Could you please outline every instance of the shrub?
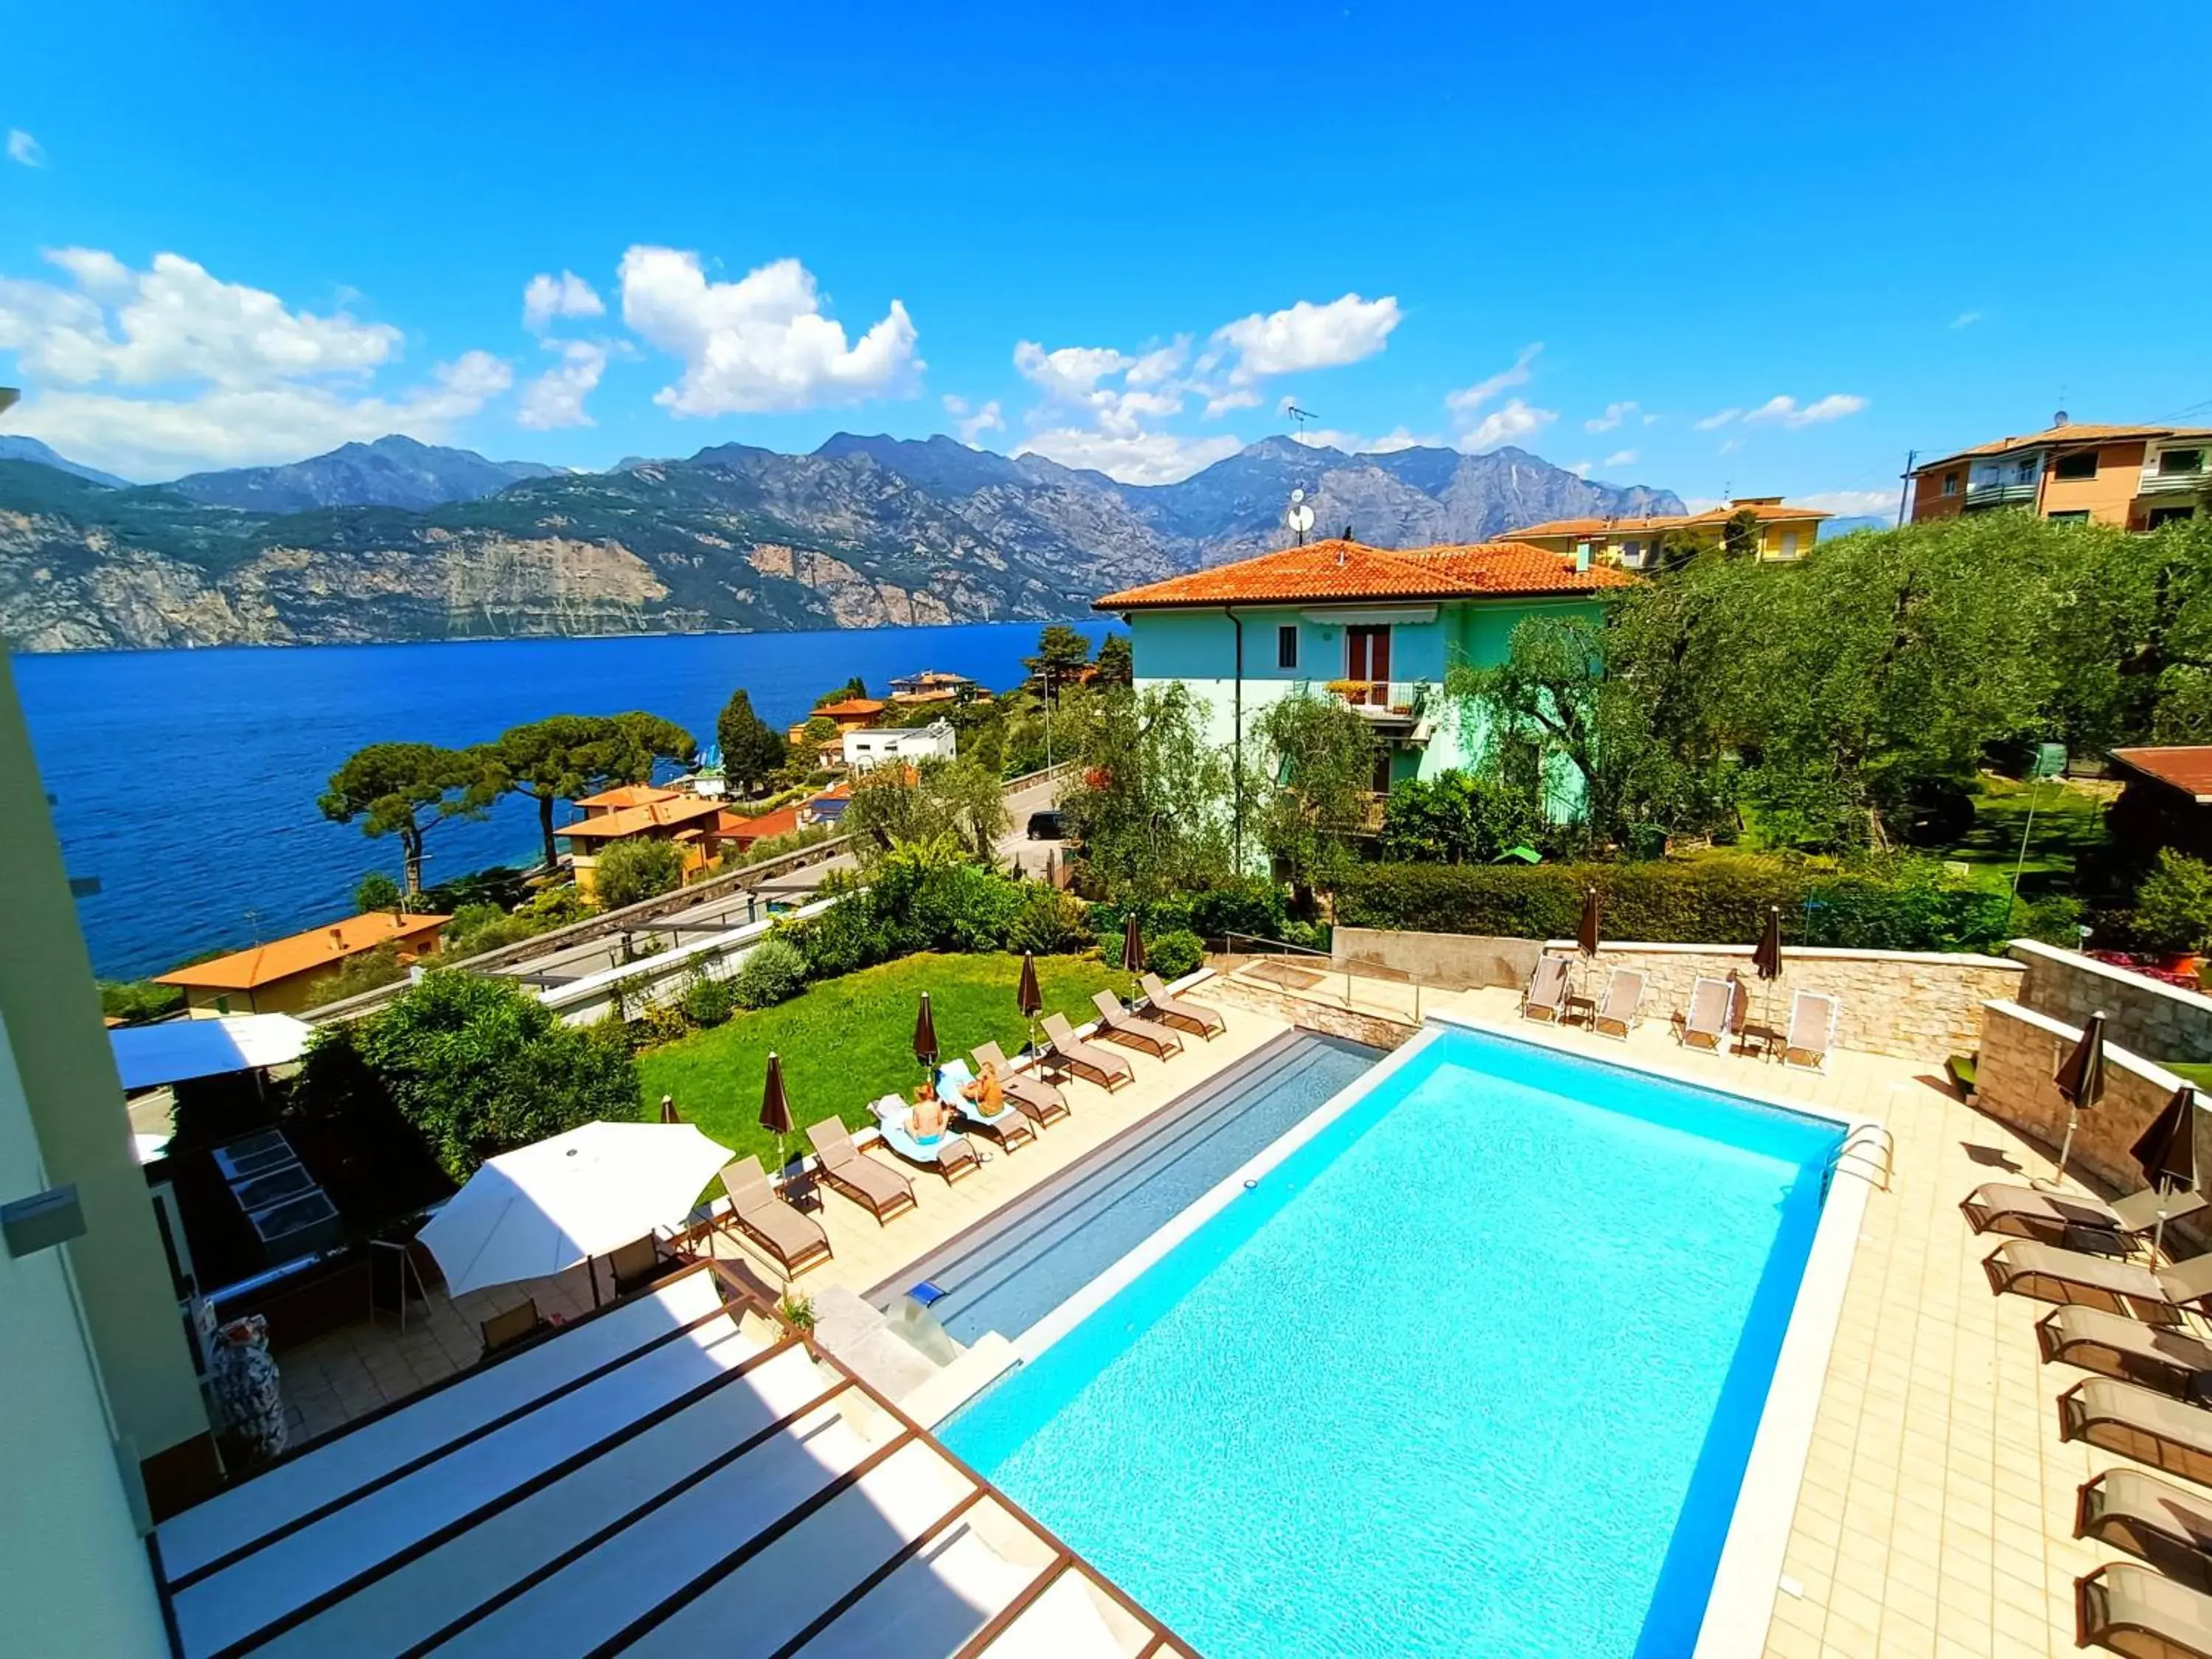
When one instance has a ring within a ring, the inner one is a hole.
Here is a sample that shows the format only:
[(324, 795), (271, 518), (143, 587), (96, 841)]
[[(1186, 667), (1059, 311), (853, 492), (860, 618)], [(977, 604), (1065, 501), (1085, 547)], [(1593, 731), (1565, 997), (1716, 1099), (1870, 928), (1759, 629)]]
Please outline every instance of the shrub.
[(2212, 866), (2167, 848), (2160, 852), (2156, 864), (2137, 889), (2134, 909), (2133, 930), (2146, 949), (2165, 952), (2199, 952), (2212, 944)]
[(1288, 919), (1284, 894), (1273, 884), (1259, 878), (1244, 878), (1188, 896), (1187, 927), (1205, 939), (1221, 939), (1232, 932), (1264, 938), (1282, 939)]
[(388, 875), (380, 871), (374, 871), (365, 874), (356, 887), (355, 899), (356, 908), (363, 914), (399, 910), (404, 902), (404, 896), (398, 884)]
[(408, 977), (408, 969), (401, 964), (395, 945), (388, 943), (347, 959), (337, 972), (315, 984), (307, 994), (307, 1006), (319, 1007), (392, 984)]
[(797, 994), (809, 976), (807, 959), (793, 944), (781, 935), (772, 934), (749, 951), (729, 984), (734, 1002), (742, 1008), (757, 1009), (775, 1006)]
[(809, 978), (823, 979), (842, 976), (882, 959), (882, 939), (873, 923), (872, 896), (862, 893), (850, 896), (817, 915), (783, 926), (774, 937), (782, 938), (800, 953)]
[(692, 1027), (680, 1006), (673, 1004), (651, 1003), (642, 1008), (635, 1024), (630, 1047), (635, 1052), (680, 1040), (690, 1034)]
[(710, 1029), (726, 1023), (738, 1006), (734, 985), (729, 979), (702, 975), (686, 988), (679, 1000), (683, 1013), (693, 1024), (702, 1029)]
[(1204, 945), (1198, 934), (1186, 930), (1172, 930), (1147, 943), (1146, 953), (1150, 967), (1164, 980), (1173, 981), (1195, 970), (1203, 960)]
[(145, 981), (100, 982), (99, 987), (103, 1014), (108, 1018), (127, 1022), (155, 1018), (181, 1007), (185, 997), (181, 988)]
[(1008, 921), (1005, 936), (1006, 948), (1018, 953), (1065, 954), (1085, 949), (1095, 941), (1087, 908), (1079, 900), (1050, 887), (1038, 887), (1021, 900)]
[(618, 909), (678, 888), (683, 881), (683, 852), (673, 843), (663, 841), (630, 840), (617, 842), (598, 856), (593, 883), (598, 901), (606, 908)]

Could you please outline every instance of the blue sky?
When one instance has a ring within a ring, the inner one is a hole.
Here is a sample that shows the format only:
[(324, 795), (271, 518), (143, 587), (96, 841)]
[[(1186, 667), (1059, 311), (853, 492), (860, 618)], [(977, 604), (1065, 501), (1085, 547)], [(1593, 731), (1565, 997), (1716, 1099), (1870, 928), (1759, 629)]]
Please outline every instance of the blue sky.
[(733, 441), (805, 449), (837, 429), (960, 434), (1156, 481), (1285, 427), (1287, 398), (1350, 440), (1520, 445), (1614, 482), (1819, 497), (1862, 511), (1892, 499), (1905, 450), (1936, 451), (2043, 425), (2063, 397), (2075, 419), (2212, 418), (2212, 340), (2191, 296), (2211, 238), (2192, 179), (2203, 149), (2191, 76), (2212, 43), (2212, 12), (2184, 6), (2120, 41), (2094, 8), (2034, 5), (1957, 27), (1904, 6), (1433, 6), (811, 8), (380, 5), (372, 9), (173, 3), (9, 9), (0, 103), (0, 376), (27, 393), (4, 426), (136, 477), (283, 459), (386, 429), (582, 467)]

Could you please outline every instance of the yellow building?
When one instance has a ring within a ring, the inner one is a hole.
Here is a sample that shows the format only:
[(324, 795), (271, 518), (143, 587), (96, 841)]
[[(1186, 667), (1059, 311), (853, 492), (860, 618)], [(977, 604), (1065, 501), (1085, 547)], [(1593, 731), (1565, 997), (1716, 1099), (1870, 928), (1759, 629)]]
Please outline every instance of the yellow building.
[(1560, 520), (1509, 531), (1500, 539), (1527, 543), (1550, 551), (1572, 556), (1579, 564), (1611, 564), (1631, 569), (1650, 568), (1659, 562), (1659, 549), (1719, 545), (1728, 538), (1730, 524), (1740, 520), (1755, 530), (1756, 556), (1765, 561), (1789, 561), (1804, 556), (1814, 545), (1820, 524), (1832, 515), (1812, 508), (1786, 505), (1781, 497), (1742, 497), (1698, 514)]
[(388, 945), (394, 947), (403, 965), (434, 951), (447, 916), (373, 912), (206, 961), (184, 966), (156, 977), (156, 982), (183, 988), (189, 1013), (194, 1018), (216, 1018), (231, 1014), (296, 1012), (310, 1006), (315, 992), (355, 958)]
[[(609, 846), (632, 840), (667, 841), (677, 846), (683, 860), (684, 878), (687, 881), (714, 865), (720, 854), (721, 805), (717, 799), (652, 789), (644, 793), (660, 797), (629, 805), (591, 810), (586, 801), (587, 817), (555, 831), (569, 842), (573, 878), (579, 892), (587, 897), (596, 897), (598, 859)], [(617, 791), (613, 795), (639, 793)]]

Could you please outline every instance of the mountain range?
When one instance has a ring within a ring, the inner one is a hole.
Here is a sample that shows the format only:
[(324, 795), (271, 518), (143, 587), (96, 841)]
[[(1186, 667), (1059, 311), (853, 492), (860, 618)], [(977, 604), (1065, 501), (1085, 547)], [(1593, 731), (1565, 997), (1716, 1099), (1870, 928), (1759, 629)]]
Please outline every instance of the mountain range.
[(1389, 547), (1486, 539), (1519, 525), (1560, 516), (1682, 512), (1671, 491), (1595, 483), (1514, 447), (1474, 456), (1423, 447), (1360, 455), (1270, 437), (1175, 484), (1136, 487), (1035, 455), (1006, 457), (938, 437), (919, 441), (840, 433), (807, 456), (725, 444), (681, 459), (629, 459), (607, 473), (579, 473), (386, 438), (292, 465), (196, 474), (164, 485), (131, 486), (19, 438), (0, 451), (0, 629), (20, 651), (721, 630), (747, 631), (1081, 617), (1098, 593), (1279, 546), (1290, 491), (1304, 489), (1322, 530)]

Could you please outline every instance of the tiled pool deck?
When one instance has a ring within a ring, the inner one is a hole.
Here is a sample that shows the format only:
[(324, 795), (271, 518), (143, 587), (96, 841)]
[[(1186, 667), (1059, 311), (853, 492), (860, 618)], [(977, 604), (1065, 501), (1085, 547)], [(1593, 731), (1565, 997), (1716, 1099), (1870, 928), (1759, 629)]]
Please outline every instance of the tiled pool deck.
[[(1995, 1242), (1972, 1235), (1957, 1205), (1980, 1182), (2048, 1174), (2049, 1154), (1959, 1103), (1929, 1065), (1839, 1052), (1824, 1076), (1679, 1048), (1661, 1019), (1639, 1027), (1625, 1047), (1629, 1058), (1685, 1077), (1882, 1121), (1895, 1141), (1889, 1189), (1871, 1194), (1837, 1333), (1765, 1650), (1774, 1659), (1832, 1656), (2011, 1659), (2073, 1654), (2073, 1581), (2115, 1553), (2070, 1537), (2076, 1488), (2117, 1458), (2057, 1439), (2054, 1400), (2084, 1372), (2040, 1364), (2033, 1328), (2044, 1304), (1991, 1294), (1979, 1263)], [(836, 1256), (800, 1284), (864, 1291), (894, 1276), (995, 1209), (1142, 1121), (1285, 1029), (1281, 1020), (1236, 1001), (1223, 987), (1229, 1033), (1165, 1063), (1133, 1054), (1139, 1081), (1110, 1096), (1087, 1084), (1069, 1085), (1074, 1115), (1012, 1155), (993, 1149), (979, 1173), (950, 1187), (932, 1174), (915, 1176), (920, 1208), (885, 1226), (833, 1193), (822, 1216)], [(342, 1330), (281, 1356), (300, 1428), (315, 1433), (475, 1363), (477, 1320), (533, 1293), (543, 1310), (581, 1312), (592, 1300), (581, 1272), (436, 1304), (403, 1336), (388, 1325)], [(1510, 992), (1428, 995), (1424, 1005), (1602, 1058), (1623, 1053), (1612, 1042), (1518, 1020)], [(1379, 1012), (1407, 997), (1407, 988), (1379, 981), (1353, 987), (1357, 1003)], [(1340, 975), (1314, 999), (1342, 1006)]]

